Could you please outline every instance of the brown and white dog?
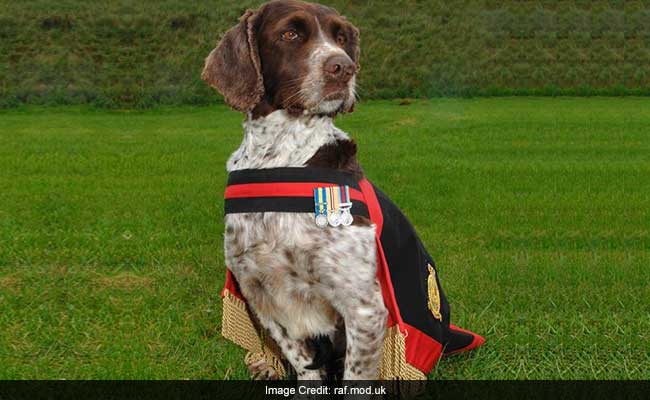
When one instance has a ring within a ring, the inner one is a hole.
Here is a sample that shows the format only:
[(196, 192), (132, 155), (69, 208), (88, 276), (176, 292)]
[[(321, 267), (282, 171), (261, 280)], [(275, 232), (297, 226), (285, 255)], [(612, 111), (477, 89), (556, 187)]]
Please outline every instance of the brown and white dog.
[[(262, 5), (259, 9), (247, 11), (236, 26), (229, 30), (207, 58), (202, 76), (204, 80), (221, 92), (229, 105), (246, 114), (243, 143), (227, 162), (227, 171), (284, 167), (318, 166), (346, 170), (360, 177), (363, 173), (356, 160), (356, 145), (345, 133), (334, 126), (333, 118), (337, 113), (352, 112), (355, 102), (355, 81), (359, 68), (359, 30), (334, 10), (321, 5), (289, 0), (279, 0)], [(328, 356), (323, 354), (325, 347), (333, 354), (344, 354), (343, 379), (377, 379), (387, 315), (376, 274), (375, 226), (361, 217), (355, 218), (355, 224), (343, 230), (324, 230), (315, 225), (313, 214), (265, 212), (260, 213), (228, 214), (225, 219), (225, 256), (227, 264), (239, 283), (241, 291), (262, 326), (268, 331), (296, 372), (299, 379), (322, 379), (326, 373)], [(262, 362), (247, 366), (255, 377), (266, 379), (275, 378), (273, 370)]]

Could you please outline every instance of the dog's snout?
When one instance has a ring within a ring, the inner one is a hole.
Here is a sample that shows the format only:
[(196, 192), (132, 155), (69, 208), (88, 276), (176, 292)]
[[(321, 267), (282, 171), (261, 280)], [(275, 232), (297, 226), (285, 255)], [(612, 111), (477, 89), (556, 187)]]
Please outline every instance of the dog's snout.
[(335, 55), (330, 57), (325, 61), (323, 69), (327, 77), (343, 82), (348, 82), (356, 71), (356, 67), (354, 63), (348, 56), (344, 55)]

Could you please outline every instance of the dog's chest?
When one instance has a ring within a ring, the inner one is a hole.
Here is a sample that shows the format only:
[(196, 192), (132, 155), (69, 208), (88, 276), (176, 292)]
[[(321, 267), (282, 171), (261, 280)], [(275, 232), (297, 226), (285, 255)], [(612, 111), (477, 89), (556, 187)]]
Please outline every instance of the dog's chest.
[(228, 172), (244, 169), (256, 169), (282, 167), (301, 167), (324, 145), (334, 142), (338, 139), (347, 139), (347, 134), (335, 127), (331, 119), (314, 117), (291, 118), (282, 109), (262, 118), (255, 120), (247, 120), (244, 124), (244, 138), (240, 147), (230, 158), (227, 163)]
[[(259, 213), (228, 214), (225, 218), (225, 256), (227, 264), (239, 283), (243, 294), (257, 305), (258, 313), (268, 315), (283, 325), (292, 336), (299, 337), (331, 333), (335, 327), (336, 314), (330, 304), (320, 294), (343, 283), (337, 281), (343, 277), (350, 282), (355, 282), (350, 276), (334, 270), (342, 254), (350, 258), (374, 256), (374, 228), (369, 226), (353, 226), (335, 230), (318, 228), (315, 224), (313, 214), (268, 212)], [(254, 168), (295, 167), (304, 166), (321, 147), (341, 139), (347, 139), (347, 135), (333, 126), (330, 119), (306, 118), (302, 120), (289, 120), (279, 111), (259, 120), (245, 122), (245, 138), (241, 146), (231, 157), (227, 165), (229, 171)], [(374, 274), (374, 271), (356, 271), (355, 273)]]

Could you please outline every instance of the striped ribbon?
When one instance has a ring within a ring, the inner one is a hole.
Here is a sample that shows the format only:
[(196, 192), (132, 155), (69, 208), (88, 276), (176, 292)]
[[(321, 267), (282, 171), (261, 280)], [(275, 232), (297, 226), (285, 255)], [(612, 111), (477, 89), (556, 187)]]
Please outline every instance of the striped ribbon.
[(342, 207), (350, 207), (351, 205), (350, 201), (349, 186), (344, 186), (320, 187), (314, 189), (315, 211), (315, 216), (323, 215), (327, 216), (328, 214), (340, 211)]

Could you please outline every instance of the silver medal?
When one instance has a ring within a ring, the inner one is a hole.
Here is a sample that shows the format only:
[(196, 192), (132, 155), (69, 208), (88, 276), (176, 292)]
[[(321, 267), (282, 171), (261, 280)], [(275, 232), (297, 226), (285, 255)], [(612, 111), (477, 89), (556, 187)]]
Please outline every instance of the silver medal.
[(350, 226), (353, 222), (353, 217), (350, 212), (350, 210), (351, 209), (347, 208), (342, 211), (341, 221), (342, 225), (346, 226)]
[(332, 227), (336, 227), (340, 225), (342, 221), (341, 220), (341, 216), (339, 212), (337, 211), (332, 211), (328, 213), (327, 220)]
[(323, 228), (327, 226), (328, 224), (328, 219), (325, 215), (321, 214), (320, 214), (315, 217), (315, 222), (318, 227)]

